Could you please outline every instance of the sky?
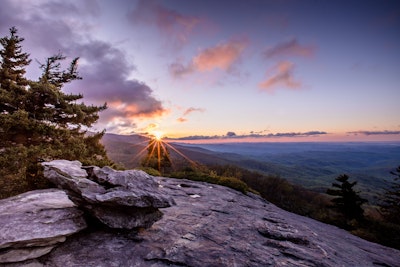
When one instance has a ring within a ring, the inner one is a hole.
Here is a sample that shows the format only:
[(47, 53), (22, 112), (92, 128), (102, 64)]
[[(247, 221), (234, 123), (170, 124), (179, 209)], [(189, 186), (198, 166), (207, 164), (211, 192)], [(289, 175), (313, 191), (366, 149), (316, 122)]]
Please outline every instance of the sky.
[(46, 58), (61, 52), (67, 57), (66, 64), (76, 57), (80, 57), (78, 70), (83, 79), (67, 85), (64, 90), (70, 93), (82, 93), (86, 104), (101, 105), (106, 102), (109, 109), (100, 113), (100, 118), (93, 130), (119, 134), (156, 133), (175, 140), (203, 142), (226, 141), (400, 141), (400, 0), (359, 1), (297, 0), (116, 0), (35, 1), (24, 0), (2, 0), (0, 8), (0, 37), (8, 35), (10, 27), (16, 26), (20, 36), (24, 37), (23, 49), (30, 54), (32, 62), (26, 75), (34, 80), (40, 76), (39, 62), (44, 62)]

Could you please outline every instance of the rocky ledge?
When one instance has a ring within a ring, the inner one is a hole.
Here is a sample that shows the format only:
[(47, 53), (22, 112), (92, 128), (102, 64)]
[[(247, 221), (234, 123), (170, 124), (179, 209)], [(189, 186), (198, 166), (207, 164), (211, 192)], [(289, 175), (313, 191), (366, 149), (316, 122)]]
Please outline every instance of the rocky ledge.
[[(192, 181), (144, 175), (136, 182), (132, 171), (120, 172), (109, 169), (92, 168), (82, 173), (76, 162), (63, 162), (63, 167), (58, 168), (54, 162), (47, 164), (48, 168), (68, 178), (80, 176), (80, 179), (92, 179), (104, 189), (95, 199), (105, 206), (109, 203), (107, 190), (118, 187), (126, 188), (129, 199), (120, 201), (131, 203), (140, 201), (128, 194), (129, 189), (135, 194), (135, 185), (151, 195), (151, 192), (160, 197), (160, 201), (171, 206), (159, 209), (164, 215), (148, 228), (136, 228), (132, 230), (114, 229), (107, 227), (92, 227), (68, 237), (66, 241), (60, 244), (44, 256), (18, 263), (9, 264), (5, 266), (45, 267), (56, 266), (213, 266), (400, 266), (400, 251), (363, 240), (335, 227), (284, 211), (253, 194), (246, 195), (225, 187)], [(75, 191), (76, 182), (68, 191), (73, 192), (71, 199), (79, 198), (80, 193), (89, 203), (95, 202), (92, 195)], [(80, 188), (97, 187), (84, 180)], [(149, 189), (140, 182), (151, 180)], [(104, 176), (113, 177), (112, 181), (103, 182)], [(144, 203), (159, 203), (155, 199), (148, 202)], [(83, 210), (96, 214), (86, 208), (84, 204)], [(93, 169), (97, 178), (93, 178)], [(54, 175), (47, 172), (47, 176)]]
[(150, 176), (144, 172), (136, 170), (118, 171), (112, 169), (108, 167), (100, 168), (95, 166), (82, 168), (82, 164), (78, 161), (56, 160), (55, 161), (43, 163), (45, 177), (60, 188), (67, 190), (71, 200), (84, 210), (99, 220), (104, 224), (112, 228), (131, 229), (141, 227), (148, 228), (156, 221), (161, 218), (162, 214), (158, 208), (164, 208), (174, 204), (173, 199), (166, 194), (161, 193), (158, 189), (158, 183)]

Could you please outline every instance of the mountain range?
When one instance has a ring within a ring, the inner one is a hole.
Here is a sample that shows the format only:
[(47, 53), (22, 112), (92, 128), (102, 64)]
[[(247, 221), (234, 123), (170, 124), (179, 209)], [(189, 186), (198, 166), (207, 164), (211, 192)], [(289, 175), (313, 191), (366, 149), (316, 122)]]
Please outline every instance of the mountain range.
[[(276, 175), (287, 180), (318, 192), (325, 192), (331, 185), (335, 178), (341, 174), (348, 174), (352, 180), (358, 181), (357, 188), (363, 196), (372, 201), (387, 187), (388, 181), (392, 179), (390, 172), (400, 165), (400, 142), (368, 142), (334, 143), (330, 142), (286, 143), (231, 143), (209, 144), (189, 144), (166, 141), (173, 164), (180, 165), (189, 159), (204, 165), (235, 165), (253, 171), (269, 175)], [(102, 140), (111, 159), (127, 168), (134, 168), (139, 166), (141, 160), (147, 153), (146, 147), (150, 138), (138, 135), (127, 135), (105, 134)]]

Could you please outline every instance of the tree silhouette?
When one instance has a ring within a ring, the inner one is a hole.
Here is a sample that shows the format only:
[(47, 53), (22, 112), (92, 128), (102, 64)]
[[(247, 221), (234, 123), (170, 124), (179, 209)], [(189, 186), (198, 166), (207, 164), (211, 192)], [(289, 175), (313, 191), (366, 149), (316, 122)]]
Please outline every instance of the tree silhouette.
[[(25, 40), (17, 35), (17, 29), (13, 27), (10, 31), (10, 35), (0, 39), (0, 152), (0, 198), (8, 195), (1, 195), (1, 191), (13, 191), (13, 194), (33, 189), (37, 186), (39, 168), (38, 159), (52, 160), (57, 159), (80, 160), (85, 164), (112, 165), (106, 154), (105, 149), (99, 142), (104, 133), (87, 133), (86, 129), (99, 119), (98, 113), (106, 108), (106, 105), (100, 106), (91, 106), (76, 102), (84, 97), (82, 95), (66, 94), (62, 91), (64, 85), (80, 78), (77, 71), (78, 58), (73, 59), (68, 69), (61, 69), (61, 62), (67, 58), (60, 54), (48, 58), (40, 67), (43, 71), (38, 80), (29, 80), (25, 78), (25, 68), (30, 64), (29, 55), (22, 51), (22, 42)], [(10, 186), (10, 189), (3, 189)]]
[(333, 189), (328, 189), (327, 194), (338, 197), (332, 199), (333, 207), (343, 214), (345, 218), (350, 220), (353, 219), (359, 220), (363, 219), (363, 208), (360, 206), (368, 201), (359, 196), (359, 192), (354, 191), (353, 187), (357, 184), (357, 181), (351, 182), (348, 181), (349, 177), (345, 174), (338, 176), (335, 180), (340, 183), (332, 183)]
[(29, 54), (22, 52), (22, 43), (25, 39), (18, 36), (16, 27), (12, 27), (10, 30), (10, 36), (0, 38), (0, 45), (4, 48), (0, 50), (0, 114), (8, 113), (9, 114), (14, 112), (23, 107), (26, 97), (27, 92), (26, 87), (28, 84), (28, 80), (24, 77), (25, 69), (30, 63)]
[(380, 204), (384, 217), (389, 221), (400, 225), (400, 166), (393, 172), (392, 170), (391, 174), (395, 176), (393, 180), (390, 184), (390, 187), (384, 192), (382, 203)]

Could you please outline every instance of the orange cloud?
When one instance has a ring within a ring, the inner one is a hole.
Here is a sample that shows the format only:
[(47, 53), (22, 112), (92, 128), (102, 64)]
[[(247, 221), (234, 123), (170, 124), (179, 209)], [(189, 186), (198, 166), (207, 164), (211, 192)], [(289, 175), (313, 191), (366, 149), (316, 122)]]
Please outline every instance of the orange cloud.
[(196, 69), (203, 72), (206, 71), (210, 71), (218, 68), (226, 71), (238, 60), (243, 51), (247, 45), (247, 42), (242, 40), (243, 41), (231, 41), (227, 43), (221, 44), (211, 48), (208, 48), (201, 52), (195, 57), (193, 59), (193, 64)]
[(120, 100), (112, 101), (107, 104), (108, 108), (100, 114), (99, 125), (104, 125), (109, 132), (114, 132), (126, 134), (133, 133), (137, 126), (135, 122), (139, 120), (144, 119), (158, 118), (165, 115), (165, 114), (169, 113), (169, 110), (162, 107), (151, 109), (151, 107), (146, 108), (141, 104), (124, 102)]
[(150, 118), (159, 117), (169, 112), (169, 110), (162, 107), (155, 108), (151, 107), (146, 108), (144, 105), (136, 103), (129, 103), (118, 100), (119, 101), (114, 101), (107, 103), (107, 110), (102, 113), (102, 118), (113, 118), (118, 117), (131, 119), (140, 118)]
[(196, 71), (203, 72), (211, 71), (215, 69), (220, 69), (224, 71), (230, 70), (234, 64), (238, 62), (239, 59), (247, 45), (247, 40), (231, 40), (231, 41), (217, 45), (213, 47), (208, 48), (202, 51), (192, 59), (190, 63), (186, 65), (179, 62), (172, 63), (169, 67), (170, 73), (175, 77), (180, 77), (184, 75), (192, 73)]
[(268, 48), (264, 53), (267, 58), (269, 58), (277, 56), (295, 56), (310, 57), (314, 55), (316, 49), (315, 46), (309, 45), (300, 45), (296, 38), (293, 39), (287, 42), (281, 43), (271, 48)]
[(191, 108), (187, 108), (184, 112), (182, 116), (177, 119), (177, 121), (182, 123), (187, 121), (186, 115), (187, 116), (193, 112), (203, 112), (206, 110), (202, 108), (198, 108), (190, 107)]
[(195, 108), (191, 107), (187, 109), (186, 109), (184, 113), (183, 112), (183, 116), (186, 116), (193, 112), (202, 112), (206, 111), (202, 108)]
[(187, 119), (183, 117), (180, 117), (176, 120), (181, 123), (188, 121), (187, 120)]
[[(272, 69), (273, 75), (266, 80), (262, 82), (259, 84), (259, 88), (264, 91), (270, 92), (272, 93), (275, 88), (280, 85), (287, 87), (291, 89), (295, 89), (301, 87), (301, 83), (297, 81), (293, 78), (293, 74), (294, 64), (291, 62), (287, 61), (283, 61), (279, 63), (273, 68)], [(270, 72), (268, 70), (267, 74)]]

